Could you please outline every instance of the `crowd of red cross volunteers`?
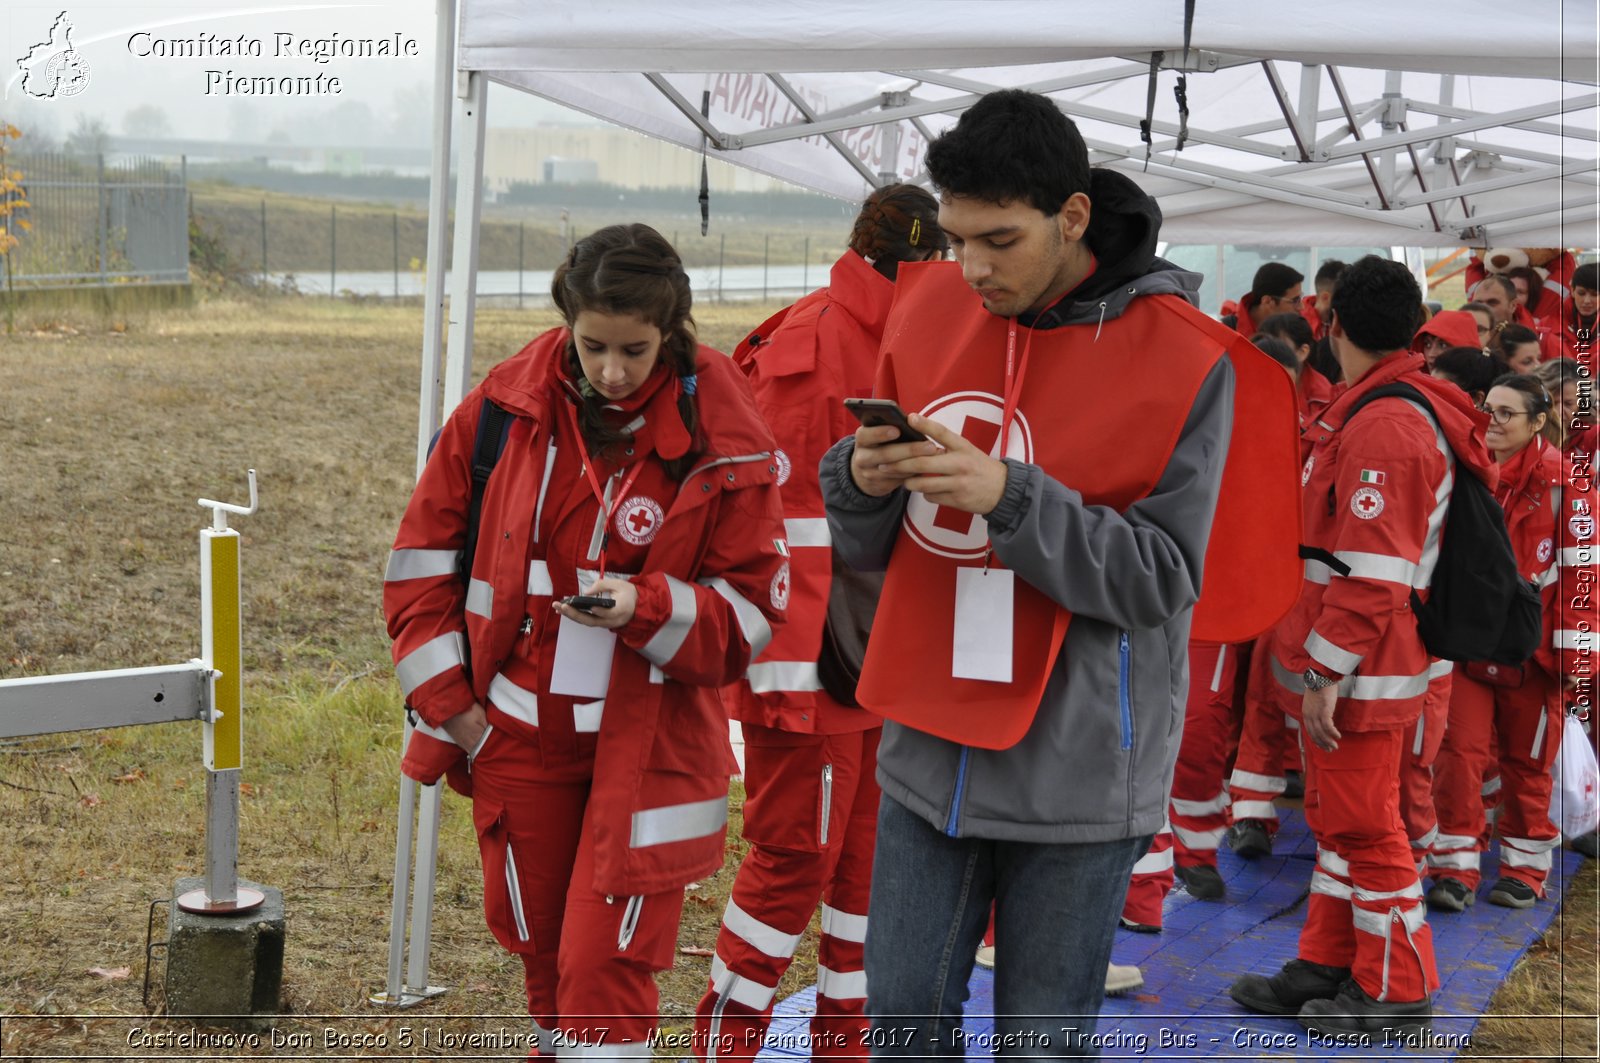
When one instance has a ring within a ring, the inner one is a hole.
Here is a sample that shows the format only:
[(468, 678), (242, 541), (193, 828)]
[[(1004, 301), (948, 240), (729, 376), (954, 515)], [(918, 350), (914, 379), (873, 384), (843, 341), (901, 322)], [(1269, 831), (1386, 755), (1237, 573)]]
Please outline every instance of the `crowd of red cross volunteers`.
[[(532, 1057), (649, 1058), (661, 1019), (655, 973), (673, 966), (686, 887), (724, 867), (733, 720), (743, 729), (744, 841), (686, 1056), (751, 1060), (761, 1049), (785, 973), (820, 906), (815, 1009), (805, 1047), (814, 1056), (963, 1054), (962, 1013), (974, 964), (994, 968), (994, 1033), (1005, 1054), (1094, 1055), (1101, 998), (1140, 985), (1140, 971), (1110, 960), (1118, 932), (1157, 933), (1175, 881), (1201, 902), (1227, 897), (1217, 850), (1270, 858), (1281, 799), (1300, 796), (1317, 849), (1296, 957), (1279, 969), (1224, 972), (1237, 1005), (1335, 1037), (1427, 1032), (1438, 985), (1429, 913), (1444, 923), (1478, 900), (1520, 909), (1541, 903), (1561, 835), (1551, 817), (1552, 771), (1568, 713), (1591, 703), (1596, 618), (1592, 411), (1598, 267), (1558, 248), (1474, 254), (1465, 307), (1431, 312), (1406, 267), (1378, 257), (1322, 264), (1311, 281), (1283, 262), (1267, 263), (1220, 321), (1195, 306), (1200, 278), (1157, 257), (1160, 205), (1120, 172), (1091, 168), (1077, 127), (1046, 97), (1013, 90), (983, 96), (925, 155), (933, 190), (897, 183), (869, 194), (825, 286), (751, 329), (730, 357), (697, 342), (688, 276), (671, 244), (645, 224), (613, 224), (578, 241), (555, 274), (551, 294), (565, 322), (495, 367), (448, 419), (404, 513), (384, 579), (384, 609), (412, 722), (403, 771), (471, 795), (490, 931), (524, 966)], [(1435, 658), (1419, 634), (1413, 604), (1426, 600), (1460, 481), (1473, 477), (1499, 501), (1518, 571), (1543, 608), (1538, 649), (1520, 663)], [(900, 409), (857, 417), (844, 400), (894, 399)], [(1594, 833), (1566, 840), (1593, 859)]]

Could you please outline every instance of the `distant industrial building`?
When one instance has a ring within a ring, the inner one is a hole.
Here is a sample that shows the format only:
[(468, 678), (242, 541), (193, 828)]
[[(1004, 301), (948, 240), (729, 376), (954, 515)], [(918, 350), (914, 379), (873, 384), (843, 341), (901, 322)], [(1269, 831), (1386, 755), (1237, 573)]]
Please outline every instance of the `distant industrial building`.
[[(489, 128), (486, 135), (485, 180), (490, 196), (502, 194), (515, 183), (598, 182), (629, 188), (674, 187), (699, 187), (701, 154), (641, 134), (610, 127), (550, 126), (521, 129)], [(789, 184), (712, 158), (707, 172), (713, 191), (750, 191), (793, 190)]]

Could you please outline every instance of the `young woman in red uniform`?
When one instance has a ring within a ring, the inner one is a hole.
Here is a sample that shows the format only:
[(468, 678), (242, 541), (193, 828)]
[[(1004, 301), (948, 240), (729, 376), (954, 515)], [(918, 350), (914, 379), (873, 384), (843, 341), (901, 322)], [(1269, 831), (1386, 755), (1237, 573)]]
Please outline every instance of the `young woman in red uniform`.
[[(653, 972), (672, 966), (684, 885), (723, 866), (727, 779), (735, 767), (717, 687), (737, 679), (764, 649), (783, 614), (788, 568), (773, 442), (732, 360), (695, 342), (688, 277), (671, 245), (647, 225), (608, 226), (579, 242), (555, 274), (551, 293), (566, 322), (497, 367), (449, 418), (403, 517), (386, 576), (385, 606), (400, 684), (421, 721), (409, 743), (403, 769), (426, 783), (466, 762), (484, 870), (486, 919), (498, 942), (522, 960), (536, 1050), (572, 1058), (648, 1058), (658, 999)], [(467, 530), (475, 441), (487, 399), (512, 414), (502, 454), (483, 490), (479, 533), (470, 572), (457, 572)], [(579, 593), (612, 601), (583, 608), (563, 600)]]
[(1592, 596), (1573, 592), (1594, 578), (1594, 493), (1590, 482), (1576, 483), (1565, 475), (1561, 454), (1539, 435), (1551, 410), (1550, 394), (1536, 378), (1513, 374), (1496, 379), (1484, 404), (1491, 417), (1486, 442), (1500, 469), (1499, 496), (1521, 575), (1542, 588), (1545, 606), (1543, 647), (1521, 668), (1479, 663), (1458, 664), (1451, 691), (1449, 721), (1434, 771), (1434, 793), (1440, 832), (1428, 860), (1435, 883), (1427, 896), (1431, 908), (1459, 911), (1473, 903), (1480, 877), (1479, 860), (1485, 813), (1479, 789), (1496, 747), (1502, 784), (1500, 878), (1487, 897), (1492, 903), (1519, 908), (1531, 907), (1542, 894), (1552, 855), (1561, 838), (1549, 817), (1552, 780), (1549, 771), (1562, 735), (1563, 692), (1574, 689), (1590, 666), (1583, 651), (1597, 625)]

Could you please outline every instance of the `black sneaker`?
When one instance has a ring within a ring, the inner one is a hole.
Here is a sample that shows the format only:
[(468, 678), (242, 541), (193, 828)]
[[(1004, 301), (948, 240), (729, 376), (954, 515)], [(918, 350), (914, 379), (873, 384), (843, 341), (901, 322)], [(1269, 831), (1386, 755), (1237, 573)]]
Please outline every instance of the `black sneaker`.
[(1187, 891), (1197, 899), (1214, 900), (1223, 898), (1225, 894), (1225, 885), (1217, 868), (1209, 865), (1183, 866), (1179, 865), (1174, 868), (1176, 877), (1182, 881)]
[(1522, 880), (1509, 877), (1501, 877), (1490, 890), (1487, 898), (1490, 903), (1510, 908), (1525, 909), (1533, 907), (1538, 899), (1535, 889)]
[(1162, 932), (1162, 926), (1136, 922), (1122, 915), (1119, 920), (1121, 927), (1132, 932), (1146, 934), (1158, 934)]
[(1298, 1017), (1302, 1025), (1325, 1035), (1377, 1035), (1392, 1031), (1414, 1039), (1426, 1036), (1431, 1020), (1431, 1001), (1427, 998), (1413, 1002), (1379, 1002), (1369, 995), (1352, 980), (1345, 983), (1335, 997), (1310, 1000), (1299, 1010)]
[(1476, 895), (1463, 883), (1455, 878), (1440, 877), (1426, 895), (1426, 904), (1434, 910), (1460, 912), (1473, 905)]
[(1336, 996), (1350, 976), (1350, 969), (1322, 965), (1295, 958), (1285, 964), (1280, 972), (1269, 977), (1252, 974), (1240, 976), (1230, 988), (1229, 994), (1237, 1003), (1253, 1011), (1277, 1015), (1296, 1015), (1309, 1001), (1330, 999)]
[(1226, 835), (1229, 846), (1240, 857), (1248, 859), (1272, 855), (1272, 843), (1271, 836), (1262, 822), (1254, 819), (1244, 819), (1236, 822), (1229, 827)]
[(1286, 782), (1286, 787), (1282, 796), (1287, 799), (1304, 799), (1304, 783), (1303, 774), (1298, 771), (1290, 770), (1285, 772)]
[(1570, 848), (1591, 860), (1600, 857), (1600, 832), (1591, 832), (1570, 839)]

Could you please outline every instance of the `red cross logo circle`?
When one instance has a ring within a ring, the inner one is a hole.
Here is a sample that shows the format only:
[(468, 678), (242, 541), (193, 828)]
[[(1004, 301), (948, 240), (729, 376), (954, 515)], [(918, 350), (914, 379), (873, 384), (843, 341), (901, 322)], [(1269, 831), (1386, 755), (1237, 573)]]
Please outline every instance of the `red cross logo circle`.
[(779, 449), (773, 452), (778, 470), (777, 475), (777, 484), (781, 487), (787, 483), (792, 473), (792, 461), (783, 450)]
[[(1008, 457), (1032, 463), (1034, 454), (1029, 423), (1021, 411), (1016, 410), (1003, 447), (1000, 432), (1003, 415), (1003, 403), (1000, 396), (985, 392), (967, 391), (944, 396), (927, 404), (920, 412), (967, 439), (992, 458)], [(905, 526), (912, 540), (930, 552), (950, 558), (967, 559), (983, 556), (988, 543), (987, 527), (981, 516), (935, 505), (920, 493), (913, 493), (908, 500), (905, 517)]]
[(774, 576), (770, 586), (770, 596), (773, 607), (777, 610), (782, 611), (787, 609), (791, 588), (790, 567), (788, 562), (784, 562)]
[(653, 541), (664, 518), (664, 511), (658, 502), (643, 495), (628, 498), (619, 509), (615, 521), (616, 532), (627, 542), (636, 546), (645, 545)]
[(1383, 511), (1385, 504), (1382, 494), (1374, 488), (1365, 487), (1356, 491), (1352, 497), (1350, 505), (1352, 511), (1358, 518), (1368, 520), (1375, 518)]

